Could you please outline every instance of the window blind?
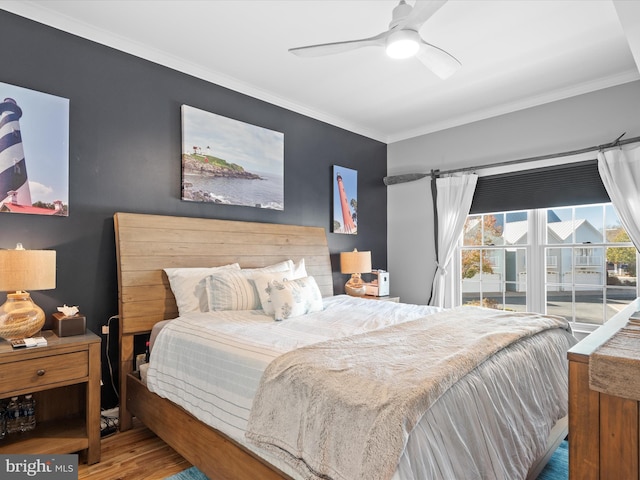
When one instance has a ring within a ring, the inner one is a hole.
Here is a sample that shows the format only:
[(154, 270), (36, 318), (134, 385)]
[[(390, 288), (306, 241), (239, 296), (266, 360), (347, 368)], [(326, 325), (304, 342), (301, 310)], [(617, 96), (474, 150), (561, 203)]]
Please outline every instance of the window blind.
[(556, 207), (572, 205), (579, 205), (611, 202), (598, 172), (597, 160), (593, 160), (482, 177), (478, 178), (470, 213), (474, 214), (494, 212)]

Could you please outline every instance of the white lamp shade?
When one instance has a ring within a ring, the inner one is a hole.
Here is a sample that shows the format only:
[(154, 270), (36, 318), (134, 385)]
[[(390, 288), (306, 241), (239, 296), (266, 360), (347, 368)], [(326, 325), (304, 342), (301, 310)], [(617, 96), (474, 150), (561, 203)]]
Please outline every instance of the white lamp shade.
[(340, 255), (341, 273), (348, 274), (359, 273), (370, 273), (372, 269), (371, 264), (371, 251), (364, 251), (360, 252), (355, 249), (351, 252), (341, 252)]
[(0, 250), (0, 291), (7, 292), (14, 291), (43, 290), (54, 289), (56, 286), (56, 252), (53, 250), (17, 250)]

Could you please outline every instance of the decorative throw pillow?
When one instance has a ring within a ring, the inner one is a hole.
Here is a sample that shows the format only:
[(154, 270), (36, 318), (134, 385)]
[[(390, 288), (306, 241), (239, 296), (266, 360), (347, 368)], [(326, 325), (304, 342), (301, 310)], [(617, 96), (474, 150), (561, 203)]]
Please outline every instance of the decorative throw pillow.
[(169, 280), (170, 286), (175, 298), (178, 309), (179, 316), (189, 312), (208, 311), (208, 302), (205, 285), (205, 278), (214, 273), (224, 270), (240, 270), (240, 265), (237, 263), (217, 267), (203, 268), (165, 268), (164, 270)]
[(282, 282), (284, 281), (307, 277), (304, 262), (304, 258), (294, 267), (293, 271), (281, 272), (274, 272), (256, 273), (253, 279), (260, 301), (261, 306), (266, 314), (273, 315), (274, 311), (270, 296), (272, 288), (269, 282), (276, 281)]
[(271, 300), (274, 310), (274, 317), (276, 321), (295, 317), (323, 310), (323, 305), (321, 293), (313, 276), (303, 278), (286, 281), (280, 281), (274, 280), (269, 283), (271, 290), (270, 294)]
[(211, 275), (206, 278), (206, 286), (209, 310), (213, 311), (224, 310), (255, 310), (261, 308), (260, 300), (253, 279), (257, 272), (244, 270), (226, 270), (228, 271), (218, 272)]
[(291, 271), (286, 272), (273, 272), (257, 274), (253, 278), (254, 284), (260, 301), (261, 307), (266, 314), (273, 315), (274, 311), (270, 298), (271, 288), (270, 282), (275, 281), (283, 282), (292, 279)]

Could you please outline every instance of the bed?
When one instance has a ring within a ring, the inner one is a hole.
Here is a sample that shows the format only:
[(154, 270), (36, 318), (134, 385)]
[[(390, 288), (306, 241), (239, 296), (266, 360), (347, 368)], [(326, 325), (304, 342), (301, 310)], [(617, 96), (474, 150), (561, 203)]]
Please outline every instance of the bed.
[[(348, 308), (357, 308), (349, 302), (359, 301), (342, 296), (333, 297), (333, 276), (325, 232), (323, 228), (140, 214), (116, 213), (114, 217), (119, 288), (120, 344), (120, 430), (131, 428), (131, 419), (134, 415), (188, 460), (211, 478), (232, 480), (302, 478), (301, 474), (286, 461), (241, 438), (237, 432), (212, 427), (188, 408), (150, 391), (133, 368), (135, 336), (149, 334), (156, 324), (179, 317), (177, 304), (164, 269), (210, 267), (238, 263), (243, 269), (264, 267), (288, 260), (298, 263), (303, 260), (308, 276), (313, 277), (326, 306), (342, 305)], [(524, 441), (514, 437), (509, 441), (519, 443), (514, 458), (521, 463), (526, 463), (524, 478), (535, 478), (559, 443), (566, 435), (566, 363), (563, 363), (561, 378), (554, 380), (559, 385), (553, 389), (538, 384), (535, 388), (538, 393), (553, 390), (549, 416), (541, 430), (548, 434), (542, 440), (534, 435)], [(513, 433), (503, 426), (492, 432), (483, 432), (485, 445), (501, 446)], [(447, 395), (471, 396), (468, 390), (456, 393), (457, 386), (450, 389), (436, 401), (439, 408), (450, 409), (455, 402), (449, 401)], [(417, 306), (390, 306), (368, 300), (358, 300), (366, 303), (369, 310), (387, 308), (390, 315), (398, 309), (419, 309)], [(457, 448), (455, 443), (449, 443), (448, 436), (434, 431), (430, 435), (439, 437), (438, 455)], [(413, 443), (409, 442), (401, 463), (418, 463), (423, 456), (408, 451)], [(557, 355), (559, 362), (566, 362), (566, 349), (574, 342), (569, 334), (563, 334), (565, 345), (558, 346), (563, 352)], [(482, 389), (484, 378), (480, 376), (463, 388)], [(199, 322), (199, 314), (194, 314), (177, 320)], [(420, 423), (425, 423), (437, 408), (431, 408)], [(404, 473), (400, 476), (401, 464), (393, 478), (409, 478)], [(495, 461), (493, 452), (486, 455), (487, 464)], [(479, 425), (473, 435), (487, 429)], [(405, 328), (415, 320), (399, 326)], [(500, 397), (502, 392), (495, 392), (494, 396)], [(458, 405), (458, 411), (467, 407)], [(442, 459), (454, 463), (458, 460)]]

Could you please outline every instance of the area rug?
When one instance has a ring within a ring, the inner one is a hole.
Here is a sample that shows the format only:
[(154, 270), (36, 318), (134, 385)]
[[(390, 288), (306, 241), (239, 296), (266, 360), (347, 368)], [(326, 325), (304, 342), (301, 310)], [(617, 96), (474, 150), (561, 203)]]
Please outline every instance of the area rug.
[(206, 476), (195, 467), (191, 467), (188, 469), (183, 471), (166, 478), (165, 480), (210, 480)]
[(545, 467), (536, 479), (538, 480), (568, 480), (568, 442), (564, 439), (560, 444)]
[[(537, 480), (568, 480), (568, 442), (563, 440), (552, 456), (549, 462), (537, 478)], [(165, 480), (209, 480), (206, 476), (195, 467), (192, 467), (184, 471), (166, 478)]]

